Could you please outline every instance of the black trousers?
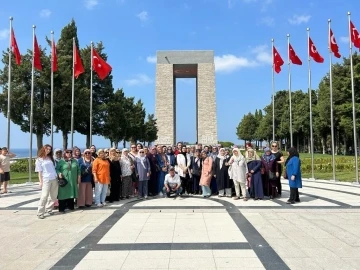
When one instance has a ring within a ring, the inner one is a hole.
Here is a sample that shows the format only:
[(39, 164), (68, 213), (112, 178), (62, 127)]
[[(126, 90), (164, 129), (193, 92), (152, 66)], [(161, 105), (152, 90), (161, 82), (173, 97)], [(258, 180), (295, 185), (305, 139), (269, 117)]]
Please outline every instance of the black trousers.
[(299, 198), (299, 193), (298, 188), (290, 188), (290, 196), (289, 201), (295, 202), (293, 201), (297, 201), (301, 200)]
[(180, 177), (181, 181), (181, 186), (183, 187), (182, 194), (185, 192), (189, 193), (187, 194), (192, 194), (193, 192), (193, 179), (189, 177), (189, 176), (187, 173), (185, 177)]
[(120, 177), (118, 178), (120, 179), (111, 181), (110, 193), (109, 200), (111, 202), (115, 201), (119, 201), (120, 197), (122, 193), (122, 187)]
[(277, 190), (278, 194), (281, 195), (282, 190), (281, 177), (282, 176), (280, 176), (276, 178)]
[(58, 200), (59, 204), (59, 212), (64, 212), (66, 208), (70, 210), (74, 210), (74, 198), (68, 198), (70, 199)]
[(199, 185), (200, 177), (200, 175), (192, 175), (193, 181), (193, 191), (195, 194), (199, 194), (199, 193), (201, 189)]

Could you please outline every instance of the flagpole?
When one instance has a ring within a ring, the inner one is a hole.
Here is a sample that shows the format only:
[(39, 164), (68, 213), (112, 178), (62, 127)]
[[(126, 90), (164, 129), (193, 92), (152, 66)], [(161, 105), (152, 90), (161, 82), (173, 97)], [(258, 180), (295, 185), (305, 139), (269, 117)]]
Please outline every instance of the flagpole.
[(311, 171), (312, 179), (315, 179), (314, 172), (314, 152), (313, 133), (313, 122), (312, 115), (312, 97), (311, 78), (311, 73), (310, 44), (310, 28), (307, 28), (308, 44), (308, 86), (309, 104), (310, 124), (310, 141), (311, 161)]
[(74, 85), (75, 79), (74, 81), (75, 75), (75, 46), (76, 46), (75, 42), (75, 38), (73, 38), (73, 67), (72, 86), (72, 95), (71, 112), (71, 149), (73, 148), (74, 142), (74, 102), (75, 96)]
[(336, 180), (335, 175), (335, 169), (336, 171), (335, 164), (335, 152), (334, 133), (334, 128), (333, 109), (333, 95), (332, 76), (332, 59), (331, 42), (330, 37), (331, 39), (331, 33), (330, 35), (331, 27), (331, 19), (328, 19), (328, 32), (329, 38), (328, 36), (329, 42), (328, 41), (329, 50), (329, 54), (330, 70), (329, 74), (330, 88), (330, 105), (331, 133), (331, 142), (332, 162), (332, 172), (333, 180)]
[(92, 143), (92, 126), (93, 102), (93, 43), (91, 40), (91, 60), (90, 80), (90, 122), (89, 127), (90, 125), (89, 132), (90, 139), (89, 143), (90, 143), (89, 147), (91, 147)]
[[(51, 66), (51, 146), (54, 147), (53, 140), (53, 105), (54, 87), (54, 72), (53, 68), (54, 62), (54, 52), (52, 49)], [(52, 47), (53, 49), (54, 43), (54, 31), (51, 31)]]
[(10, 126), (11, 120), (10, 122), (11, 112), (11, 74), (12, 60), (11, 62), (12, 56), (12, 25), (13, 17), (10, 17), (10, 32), (9, 49), (9, 53), (8, 76), (8, 99), (7, 118), (7, 147), (10, 152), (10, 135), (11, 137), (10, 130)]
[(32, 151), (33, 123), (33, 112), (34, 92), (34, 66), (35, 46), (35, 30), (36, 26), (34, 24), (33, 27), (33, 42), (32, 61), (32, 67), (31, 86), (31, 97), (30, 116), (30, 129), (29, 148), (29, 183), (33, 182), (32, 181)]
[(290, 133), (290, 147), (293, 147), (293, 139), (292, 122), (292, 108), (291, 91), (291, 70), (290, 53), (290, 49), (289, 51), (290, 45), (290, 34), (287, 34), (288, 52), (288, 82), (289, 100), (289, 109), (290, 115), (289, 113), (290, 123), (289, 129)]
[(357, 141), (357, 137), (356, 116), (355, 99), (354, 80), (353, 61), (352, 46), (352, 42), (351, 38), (352, 36), (350, 24), (351, 20), (350, 15), (351, 17), (351, 12), (348, 12), (349, 30), (349, 48), (350, 58), (351, 78), (352, 98), (352, 103), (353, 123), (353, 130), (354, 142), (355, 160), (356, 180), (357, 183), (359, 183), (358, 159)]
[(275, 104), (274, 106), (275, 98), (275, 92), (274, 75), (274, 43), (274, 39), (271, 39), (272, 45), (272, 115), (273, 133), (273, 141), (275, 141)]

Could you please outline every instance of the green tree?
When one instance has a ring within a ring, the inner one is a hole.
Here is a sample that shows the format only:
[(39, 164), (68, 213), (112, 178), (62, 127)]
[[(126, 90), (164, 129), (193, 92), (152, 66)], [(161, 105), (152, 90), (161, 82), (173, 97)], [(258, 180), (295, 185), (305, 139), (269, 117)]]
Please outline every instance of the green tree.
[(242, 139), (245, 140), (250, 141), (254, 140), (255, 136), (256, 129), (255, 120), (256, 122), (254, 115), (250, 113), (246, 114), (248, 115), (245, 115), (239, 124), (237, 128), (237, 133), (238, 139)]
[(158, 133), (157, 123), (154, 114), (148, 114), (147, 119), (146, 123), (145, 121), (144, 143), (147, 142), (149, 143), (155, 141), (157, 138), (157, 131)]
[[(11, 121), (20, 127), (23, 132), (30, 132), (30, 110), (31, 96), (32, 64), (32, 51), (28, 50), (26, 54), (22, 55), (22, 61), (21, 65), (16, 65), (14, 57), (12, 57), (12, 67), (11, 74), (12, 78), (11, 93)], [(43, 135), (49, 135), (50, 131), (50, 59), (46, 54), (46, 50), (41, 48), (41, 61), (43, 69), (42, 71), (35, 70), (34, 77), (34, 96), (33, 119), (33, 132), (36, 136), (37, 140), (37, 148), (40, 149), (43, 144)], [(8, 60), (9, 60), (7, 51), (3, 51), (2, 59), (3, 67), (0, 71), (0, 84), (2, 87), (3, 91), (0, 95), (0, 109), (7, 117), (8, 85)]]

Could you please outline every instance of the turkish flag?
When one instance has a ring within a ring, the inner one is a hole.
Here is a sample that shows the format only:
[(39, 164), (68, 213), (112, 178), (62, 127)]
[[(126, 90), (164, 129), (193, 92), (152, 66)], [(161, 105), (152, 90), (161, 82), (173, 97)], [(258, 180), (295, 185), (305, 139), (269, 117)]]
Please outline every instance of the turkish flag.
[(324, 58), (320, 55), (316, 48), (316, 47), (313, 42), (311, 38), (309, 36), (309, 46), (308, 50), (309, 54), (313, 59), (314, 61), (318, 63), (322, 63), (324, 62)]
[(302, 65), (302, 61), (300, 59), (296, 54), (290, 43), (289, 44), (289, 55), (290, 61), (294, 64), (298, 65)]
[(97, 73), (98, 77), (102, 80), (106, 78), (110, 72), (111, 72), (112, 68), (106, 61), (101, 58), (94, 48), (92, 48), (92, 62), (93, 70)]
[(74, 77), (77, 79), (80, 74), (84, 73), (84, 69), (80, 55), (78, 50), (77, 49), (76, 45), (74, 42), (73, 49), (73, 54), (74, 72)]
[(341, 56), (339, 52), (339, 48), (336, 41), (335, 36), (334, 36), (332, 31), (330, 28), (330, 37), (329, 35), (330, 47), (331, 51), (334, 55), (335, 57), (340, 58)]
[(57, 71), (57, 58), (56, 49), (56, 45), (54, 40), (52, 40), (52, 71), (55, 72)]
[(16, 64), (19, 65), (21, 64), (21, 56), (17, 43), (13, 29), (11, 29), (11, 49), (15, 56)]
[(351, 41), (354, 45), (356, 48), (360, 49), (360, 36), (358, 31), (352, 22), (351, 20), (350, 23), (350, 29), (351, 37)]
[(41, 55), (40, 50), (38, 44), (36, 36), (34, 36), (34, 50), (33, 55), (34, 67), (39, 70), (42, 71), (41, 58), (40, 59)]
[(273, 63), (274, 69), (276, 73), (280, 73), (281, 69), (281, 67), (284, 63), (284, 62), (280, 55), (276, 49), (274, 45), (273, 47)]

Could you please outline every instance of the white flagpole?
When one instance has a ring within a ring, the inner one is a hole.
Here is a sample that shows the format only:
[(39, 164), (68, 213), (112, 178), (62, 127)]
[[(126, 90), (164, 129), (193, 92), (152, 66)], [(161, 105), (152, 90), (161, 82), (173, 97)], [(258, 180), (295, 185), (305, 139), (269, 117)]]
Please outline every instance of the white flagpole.
[(331, 142), (332, 162), (332, 172), (333, 180), (336, 180), (335, 175), (336, 168), (335, 159), (335, 152), (334, 133), (334, 128), (333, 109), (333, 96), (332, 77), (332, 60), (331, 41), (331, 37), (330, 33), (331, 29), (331, 19), (328, 19), (328, 35), (329, 43), (328, 41), (329, 51), (330, 69), (329, 73), (330, 89), (330, 103), (331, 131)]
[(287, 34), (288, 52), (288, 82), (289, 100), (289, 119), (290, 123), (289, 127), (290, 137), (290, 147), (293, 147), (293, 138), (292, 121), (292, 107), (291, 88), (291, 70), (290, 53), (290, 49), (289, 51), (290, 45), (290, 34)]
[(9, 49), (9, 53), (8, 58), (9, 56), (8, 73), (8, 99), (7, 118), (7, 147), (10, 152), (10, 135), (11, 137), (10, 130), (10, 126), (11, 120), (10, 122), (11, 112), (11, 78), (12, 60), (11, 62), (12, 56), (12, 23), (13, 19), (14, 18), (10, 17), (10, 32)]
[[(54, 84), (54, 69), (53, 71), (54, 59), (53, 51), (52, 49), (51, 64), (51, 146), (54, 147), (53, 140), (53, 108)], [(51, 31), (52, 47), (53, 50), (54, 42), (54, 31)]]
[(355, 100), (354, 80), (353, 62), (352, 47), (352, 42), (351, 37), (352, 35), (350, 26), (351, 18), (350, 19), (351, 14), (352, 13), (348, 12), (349, 30), (349, 48), (350, 58), (351, 78), (352, 98), (352, 102), (353, 122), (353, 130), (354, 142), (355, 160), (356, 180), (357, 183), (359, 183), (358, 158), (357, 141), (356, 115)]
[(75, 56), (76, 58), (75, 51), (75, 46), (76, 46), (75, 42), (75, 38), (73, 38), (73, 67), (72, 86), (72, 95), (71, 112), (71, 149), (73, 148), (74, 142), (74, 105), (75, 93), (74, 89), (75, 75)]
[(271, 40), (272, 44), (272, 114), (273, 132), (273, 141), (275, 141), (275, 104), (274, 106), (275, 98), (275, 92), (274, 75), (274, 50), (274, 39)]
[(30, 129), (29, 148), (29, 183), (33, 182), (32, 181), (32, 151), (33, 123), (33, 113), (34, 93), (34, 67), (35, 47), (35, 30), (36, 26), (34, 24), (33, 27), (33, 42), (32, 61), (32, 70), (31, 89), (31, 98), (30, 117)]
[(91, 40), (91, 61), (90, 80), (91, 78), (90, 83), (90, 120), (89, 127), (90, 125), (89, 131), (89, 135), (90, 139), (89, 143), (90, 143), (89, 147), (91, 147), (92, 143), (92, 123), (93, 115), (92, 117), (93, 111), (93, 43)]
[(310, 62), (311, 64), (310, 51), (310, 28), (307, 28), (308, 44), (308, 87), (309, 103), (310, 123), (310, 141), (311, 161), (311, 171), (312, 179), (315, 179), (314, 172), (314, 149), (313, 136), (313, 132), (312, 105), (312, 98), (311, 79), (311, 67)]

